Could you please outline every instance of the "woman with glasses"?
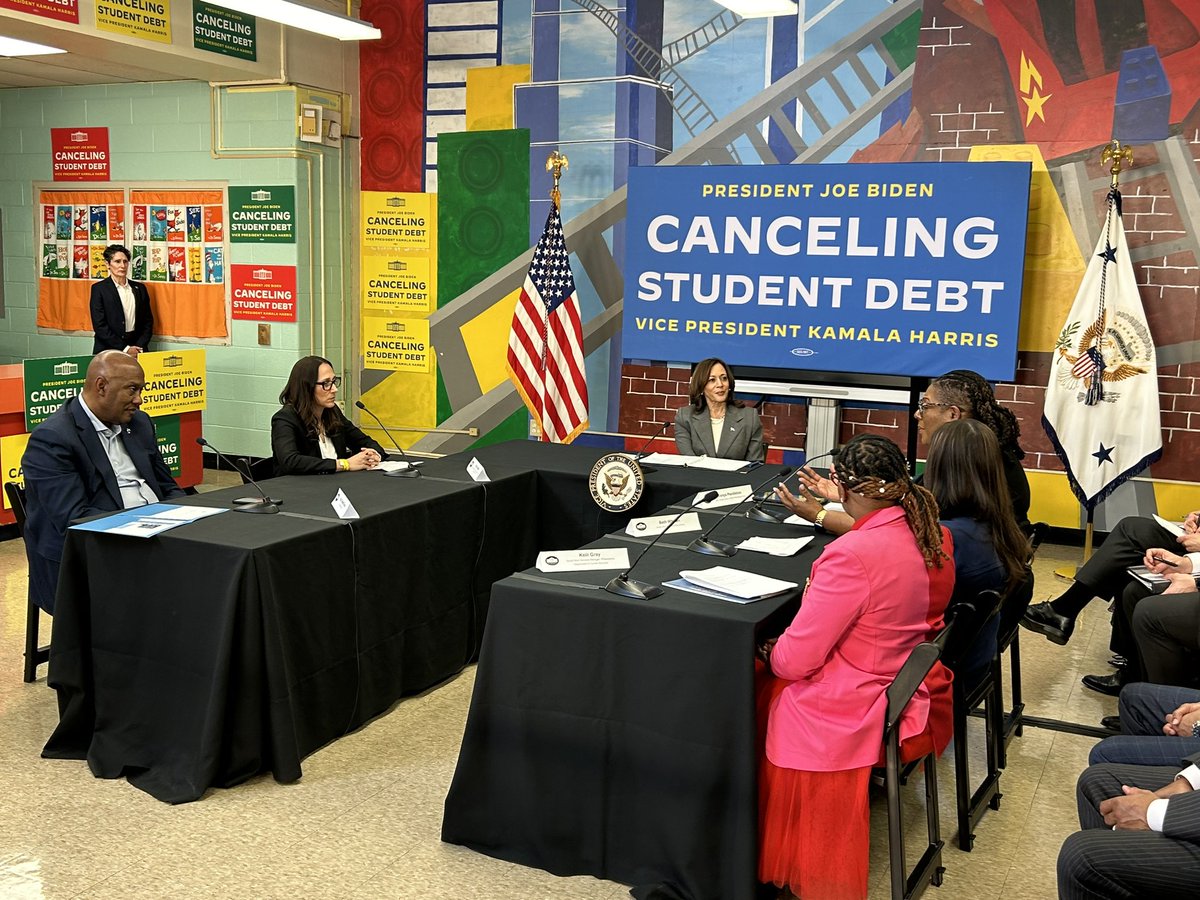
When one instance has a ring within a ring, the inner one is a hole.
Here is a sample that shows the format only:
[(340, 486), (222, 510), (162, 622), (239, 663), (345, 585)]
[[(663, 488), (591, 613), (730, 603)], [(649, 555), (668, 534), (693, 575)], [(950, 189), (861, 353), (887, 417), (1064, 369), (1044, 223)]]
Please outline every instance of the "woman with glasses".
[(328, 360), (317, 356), (307, 356), (296, 362), (280, 398), (282, 407), (272, 418), (271, 438), (276, 475), (330, 474), (335, 472), (374, 469), (387, 456), (382, 447), (347, 419), (335, 402), (341, 381)]
[[(1000, 448), (1004, 482), (1018, 527), (1029, 533), (1030, 489), (1025, 471), (1020, 461), (1025, 455), (1019, 444), (1020, 430), (1015, 414), (997, 402), (990, 385), (981, 375), (968, 370), (955, 370), (933, 380), (921, 398), (914, 413), (920, 442), (929, 448), (936, 432), (948, 422), (966, 418), (978, 420), (995, 434)], [(843, 513), (824, 509), (822, 501), (835, 499), (831, 483), (807, 467), (797, 475), (804, 490), (794, 494), (782, 484), (775, 489), (776, 498), (790, 511), (836, 534), (845, 533), (853, 522)]]
[[(869, 779), (880, 755), (887, 700), (885, 693), (914, 647), (939, 631), (955, 578), (949, 533), (939, 525), (934, 497), (910, 479), (903, 454), (895, 444), (877, 435), (858, 435), (845, 446), (832, 469), (831, 481), (854, 524), (849, 532), (828, 545), (814, 564), (800, 610), (781, 637), (762, 646), (760, 655), (771, 674), (760, 681), (760, 702), (767, 710), (766, 744), (759, 785), (760, 881), (788, 889), (783, 895), (837, 900), (866, 897), (869, 841)], [(934, 712), (944, 721), (950, 692), (922, 687), (910, 704), (900, 728), (902, 741), (925, 734)], [(945, 673), (939, 668), (927, 684), (946, 687)], [(939, 750), (950, 736), (932, 733), (932, 740)]]
[(707, 358), (696, 364), (689, 386), (689, 405), (678, 410), (675, 421), (675, 440), (678, 453), (686, 455), (763, 462), (765, 454), (761, 420), (756, 410), (746, 406), (734, 396), (734, 377), (731, 369), (718, 358)]

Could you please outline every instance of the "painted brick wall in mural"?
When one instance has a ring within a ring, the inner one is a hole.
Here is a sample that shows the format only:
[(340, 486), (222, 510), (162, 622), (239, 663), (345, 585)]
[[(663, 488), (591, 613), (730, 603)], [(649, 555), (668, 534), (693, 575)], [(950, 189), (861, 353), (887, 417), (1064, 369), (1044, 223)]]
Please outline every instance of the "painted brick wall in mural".
[[(531, 222), (542, 222), (549, 184), (543, 165), (549, 150), (561, 147), (572, 159), (564, 184), (563, 214), (583, 309), (593, 429), (649, 434), (678, 404), (687, 361), (623, 361), (619, 342), (626, 179), (630, 166), (813, 162), (1029, 159), (1035, 167), (1017, 379), (996, 393), (1021, 416), (1028, 468), (1060, 469), (1039, 423), (1051, 349), (1102, 221), (1108, 178), (1099, 151), (1114, 136), (1136, 147), (1135, 167), (1123, 179), (1128, 236), (1160, 366), (1165, 449), (1154, 476), (1194, 481), (1200, 409), (1192, 391), (1200, 371), (1197, 331), (1200, 110), (1200, 4), (1183, 0), (897, 0), (801, 0), (799, 16), (744, 20), (710, 0), (495, 0), (497, 43), (481, 41), (470, 73), (496, 89), (476, 96), (511, 98), (512, 127), (530, 129)], [(502, 355), (507, 312), (528, 266), (527, 253), (457, 298), (446, 298), (433, 327), (433, 343), (462, 344), (473, 323), (492, 322), (494, 337), (469, 347), (481, 386), (470, 396), (455, 397), (448, 426), (500, 420), (521, 408), (516, 392), (494, 376), (489, 354)], [(905, 440), (909, 423), (901, 409), (847, 409), (842, 437), (867, 429)], [(803, 446), (805, 410), (778, 403), (768, 418), (768, 438), (774, 446)], [(498, 126), (472, 105), (469, 80), (462, 122)], [(452, 439), (430, 439), (428, 449), (458, 449)], [(426, 78), (439, 65), (431, 45)]]

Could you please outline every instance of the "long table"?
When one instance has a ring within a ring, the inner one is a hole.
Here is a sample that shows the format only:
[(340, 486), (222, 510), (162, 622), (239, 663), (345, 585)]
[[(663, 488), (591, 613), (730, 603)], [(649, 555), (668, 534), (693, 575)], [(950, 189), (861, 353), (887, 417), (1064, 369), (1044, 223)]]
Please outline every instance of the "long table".
[[(584, 572), (548, 578), (529, 570), (495, 584), (460, 758), (444, 810), (443, 839), (500, 858), (564, 875), (589, 874), (639, 886), (635, 897), (682, 897), (697, 900), (753, 900), (756, 888), (757, 817), (754, 649), (762, 638), (780, 633), (796, 610), (801, 590), (741, 606), (671, 588), (651, 601), (630, 600), (601, 590), (612, 573)], [(669, 535), (640, 562), (637, 577), (662, 584), (684, 570), (723, 564), (802, 583), (828, 537), (819, 536), (794, 558), (774, 558), (742, 550), (730, 561), (685, 551), (690, 534)], [(812, 528), (758, 524), (730, 516), (716, 536), (732, 541), (752, 535), (811, 536)], [(623, 535), (609, 535), (591, 546), (608, 548), (628, 542)], [(715, 514), (704, 513), (701, 525), (712, 525)]]
[[(382, 712), (403, 695), (419, 692), (453, 675), (478, 652), (492, 582), (531, 564), (540, 548), (571, 548), (623, 522), (621, 516), (597, 515), (584, 480), (602, 450), (514, 441), (431, 462), (420, 479), (389, 478), (375, 472), (280, 478), (262, 484), (284, 502), (279, 516), (245, 515), (230, 511), (144, 540), (86, 531), (69, 531), (61, 569), (48, 682), (58, 692), (60, 720), (42, 755), (86, 760), (97, 777), (128, 776), (131, 783), (170, 803), (199, 799), (210, 786), (230, 786), (266, 770), (285, 783), (301, 777), (303, 757)], [(701, 488), (746, 482), (746, 476), (665, 468), (651, 476), (646, 498), (624, 517), (643, 514)], [(253, 490), (243, 487), (197, 495), (185, 503), (222, 508)], [(340, 522), (329, 504), (338, 488), (344, 489), (362, 518)], [(485, 463), (492, 482), (477, 485), (465, 472), (472, 455)]]

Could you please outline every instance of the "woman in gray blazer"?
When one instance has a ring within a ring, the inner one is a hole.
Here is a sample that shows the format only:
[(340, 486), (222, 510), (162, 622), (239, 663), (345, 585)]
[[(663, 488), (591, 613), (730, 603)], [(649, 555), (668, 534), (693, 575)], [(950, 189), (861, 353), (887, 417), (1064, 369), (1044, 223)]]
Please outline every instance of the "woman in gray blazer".
[(675, 441), (678, 452), (685, 455), (764, 461), (764, 450), (761, 420), (756, 410), (745, 406), (734, 397), (734, 377), (731, 369), (718, 358), (708, 358), (696, 364), (689, 387), (690, 405), (678, 410), (675, 421)]

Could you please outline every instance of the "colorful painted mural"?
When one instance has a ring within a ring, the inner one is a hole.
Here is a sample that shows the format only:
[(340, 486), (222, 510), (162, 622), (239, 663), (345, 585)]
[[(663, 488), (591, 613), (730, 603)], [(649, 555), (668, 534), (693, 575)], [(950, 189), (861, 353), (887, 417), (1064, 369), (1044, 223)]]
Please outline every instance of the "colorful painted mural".
[[(425, 58), (424, 143), (408, 142), (404, 173), (423, 172), (421, 184), (389, 184), (386, 189), (436, 190), (438, 134), (473, 128), (512, 127), (529, 131), (530, 224), (544, 221), (550, 183), (542, 163), (553, 148), (571, 158), (563, 184), (563, 219), (582, 302), (593, 430), (649, 434), (679, 401), (675, 391), (687, 361), (623, 359), (620, 334), (626, 186), (630, 167), (716, 164), (1024, 160), (1034, 164), (1018, 376), (997, 393), (1019, 413), (1030, 469), (1061, 469), (1039, 424), (1050, 350), (1100, 225), (1108, 180), (1099, 151), (1113, 136), (1134, 147), (1134, 168), (1124, 178), (1126, 225), (1148, 319), (1158, 347), (1166, 448), (1152, 475), (1159, 480), (1194, 482), (1200, 407), (1194, 389), (1200, 370), (1196, 339), (1199, 250), (1194, 223), (1200, 219), (1200, 5), (1182, 0), (897, 0), (800, 0), (798, 16), (745, 20), (709, 0), (506, 0), (453, 4), (430, 1), (422, 39)], [(470, 359), (475, 371), (492, 371), (503, 352), (508, 314), (529, 262), (528, 250), (453, 297), (440, 297), (430, 325), (433, 347)], [(438, 408), (448, 430), (481, 429), (481, 438), (521, 413), (520, 398), (505, 382), (484, 378), (457, 386)], [(861, 430), (883, 431), (904, 442), (909, 422), (903, 409), (845, 409), (842, 436)], [(804, 409), (768, 401), (763, 408), (775, 447), (804, 446)], [(418, 440), (416, 448), (446, 451), (465, 447), (473, 435), (443, 434)], [(510, 96), (511, 123), (495, 109)], [(364, 86), (378, 79), (364, 57)], [(440, 253), (455, 252), (443, 237)]]

